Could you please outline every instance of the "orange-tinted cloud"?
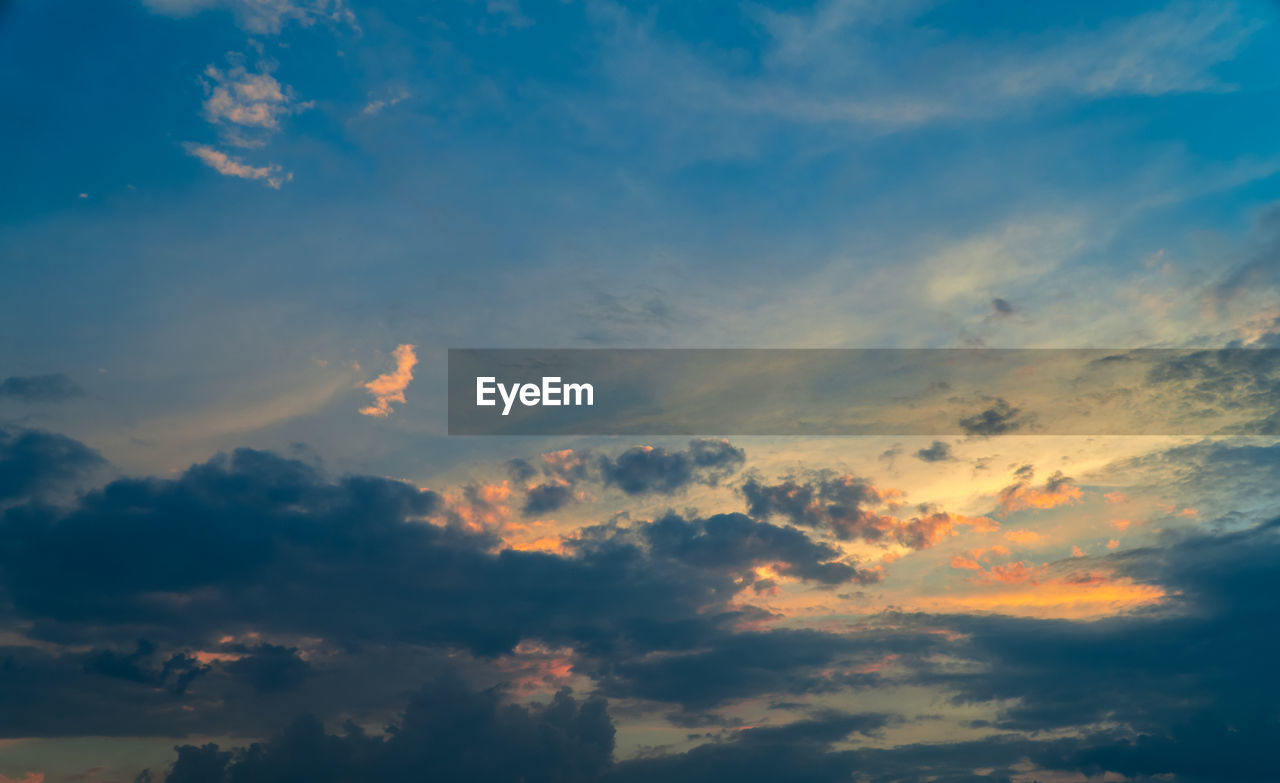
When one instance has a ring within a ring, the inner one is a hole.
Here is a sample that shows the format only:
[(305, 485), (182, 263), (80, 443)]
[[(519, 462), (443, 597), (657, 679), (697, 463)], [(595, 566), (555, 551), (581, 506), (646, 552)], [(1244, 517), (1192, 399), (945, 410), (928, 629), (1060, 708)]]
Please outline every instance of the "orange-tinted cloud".
[(1034, 531), (1026, 530), (1013, 530), (1005, 533), (1005, 538), (1012, 542), (1020, 544), (1033, 544), (1039, 542), (1042, 538), (1040, 534)]
[(391, 403), (405, 403), (404, 391), (413, 379), (413, 369), (417, 362), (414, 345), (402, 344), (394, 350), (393, 355), (396, 360), (396, 368), (391, 372), (379, 376), (364, 386), (374, 396), (374, 403), (367, 407), (360, 409), (359, 413), (369, 416), (386, 417), (392, 412)]
[(995, 567), (971, 578), (972, 591), (940, 596), (921, 597), (918, 608), (929, 611), (989, 612), (1019, 616), (1068, 619), (1083, 619), (1108, 615), (1160, 601), (1166, 594), (1157, 586), (1137, 583), (1129, 578), (1100, 573), (1053, 575), (1050, 566), (1033, 567), (1020, 562)]
[(1009, 486), (999, 493), (999, 506), (1003, 513), (1026, 509), (1047, 509), (1077, 501), (1082, 497), (1082, 491), (1070, 477), (1064, 476), (1061, 472), (1057, 472), (1040, 488), (1033, 487), (1025, 480)]

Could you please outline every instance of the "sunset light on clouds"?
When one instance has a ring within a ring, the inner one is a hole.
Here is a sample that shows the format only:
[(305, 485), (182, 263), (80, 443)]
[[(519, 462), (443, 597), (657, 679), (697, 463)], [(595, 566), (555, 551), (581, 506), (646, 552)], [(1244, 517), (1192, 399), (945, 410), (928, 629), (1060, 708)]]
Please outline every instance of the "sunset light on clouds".
[(6, 166), (0, 204), (0, 783), (307, 783), (811, 781), (818, 783), (1253, 783), (1276, 780), (1280, 690), (1273, 661), (1280, 607), (1280, 207), (1280, 7), (1273, 3), (726, 2), (648, 4), (602, 0), (424, 3), (403, 0), (17, 0), (0, 4)]

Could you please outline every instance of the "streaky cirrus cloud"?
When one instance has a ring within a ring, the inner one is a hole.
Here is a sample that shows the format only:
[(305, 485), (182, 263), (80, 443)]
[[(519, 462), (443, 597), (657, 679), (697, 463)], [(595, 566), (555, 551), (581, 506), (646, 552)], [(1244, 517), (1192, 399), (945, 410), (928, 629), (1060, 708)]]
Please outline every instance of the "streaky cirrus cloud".
[(374, 396), (374, 404), (360, 409), (359, 413), (367, 416), (386, 417), (392, 413), (392, 403), (405, 403), (404, 392), (413, 378), (413, 369), (417, 363), (417, 359), (414, 346), (410, 344), (400, 344), (393, 353), (396, 363), (395, 370), (382, 374), (363, 386)]

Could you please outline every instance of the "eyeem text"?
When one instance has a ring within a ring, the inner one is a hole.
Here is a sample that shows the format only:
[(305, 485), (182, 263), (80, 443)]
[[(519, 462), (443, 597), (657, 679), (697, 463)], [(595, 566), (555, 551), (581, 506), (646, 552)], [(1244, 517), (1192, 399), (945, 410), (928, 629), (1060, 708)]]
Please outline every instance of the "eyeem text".
[(500, 384), (494, 376), (481, 376), (476, 378), (476, 406), (497, 406), (496, 395), (501, 398), (503, 405), (502, 415), (506, 417), (517, 400), (524, 406), (594, 406), (594, 391), (591, 383), (561, 383), (562, 379), (558, 376), (542, 377), (541, 384), (529, 383)]

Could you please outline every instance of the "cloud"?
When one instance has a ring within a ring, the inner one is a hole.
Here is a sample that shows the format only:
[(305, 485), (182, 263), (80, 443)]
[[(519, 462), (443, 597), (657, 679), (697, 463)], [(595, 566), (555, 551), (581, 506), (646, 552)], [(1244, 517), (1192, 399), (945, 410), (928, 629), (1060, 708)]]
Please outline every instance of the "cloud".
[(398, 783), (431, 779), (493, 783), (518, 780), (530, 783), (591, 783), (601, 780), (611, 764), (615, 731), (602, 698), (576, 700), (568, 689), (558, 692), (548, 704), (508, 704), (499, 690), (474, 691), (453, 681), (439, 679), (418, 691), (396, 724), (384, 736), (370, 736), (349, 722), (344, 735), (326, 735), (322, 722), (303, 718), (265, 743), (232, 752), (213, 744), (177, 747), (178, 757), (164, 779), (174, 782), (205, 783), (234, 780), (244, 783), (267, 783), (282, 780), (374, 780)]
[(84, 391), (67, 376), (60, 373), (29, 376), (10, 376), (0, 382), (0, 397), (12, 397), (31, 402), (61, 402), (85, 395)]
[(280, 645), (262, 644), (252, 650), (250, 654), (235, 660), (227, 665), (227, 671), (248, 683), (256, 693), (263, 694), (291, 690), (300, 686), (312, 669), (307, 661), (299, 656), (297, 648), (288, 648)]
[(759, 518), (780, 516), (800, 526), (828, 528), (844, 539), (859, 537), (868, 540), (879, 540), (892, 528), (892, 520), (871, 510), (885, 499), (881, 492), (863, 480), (850, 476), (817, 475), (805, 481), (788, 478), (777, 484), (765, 484), (754, 476), (743, 483), (742, 492), (747, 502), (748, 513)]
[(926, 462), (938, 462), (952, 460), (951, 445), (941, 441), (934, 441), (929, 447), (918, 450), (915, 454), (916, 457)]
[[(740, 619), (763, 614), (731, 603), (760, 580), (756, 570), (765, 564), (780, 576), (821, 586), (874, 583), (882, 577), (829, 545), (811, 541), (801, 532), (733, 514), (690, 520), (671, 514), (656, 521), (585, 529), (560, 555), (502, 549), (492, 535), (446, 524), (443, 496), (399, 482), (357, 475), (331, 480), (314, 467), (259, 451), (241, 450), (201, 463), (172, 479), (117, 479), (61, 508), (30, 504), (8, 507), (0, 518), (0, 589), (13, 622), (20, 622), (28, 637), (68, 646), (55, 653), (34, 647), (0, 649), (0, 696), (10, 708), (0, 718), (0, 734), (159, 734), (231, 731), (270, 724), (296, 698), (332, 711), (332, 668), (389, 646), (446, 647), (482, 657), (508, 655), (524, 640), (573, 649), (582, 671), (608, 672), (625, 656), (727, 643)], [(330, 651), (320, 667), (289, 639), (322, 643)], [(228, 640), (251, 634), (260, 641), (245, 645)]]
[(522, 510), (524, 514), (529, 515), (545, 513), (557, 510), (568, 504), (572, 499), (572, 487), (566, 482), (547, 482), (529, 488), (526, 492), (526, 497)]
[(84, 476), (90, 471), (106, 464), (97, 452), (78, 442), (64, 436), (33, 430), (13, 433), (0, 429), (0, 501), (32, 497), (69, 483)]
[(861, 570), (850, 562), (837, 562), (844, 558), (840, 551), (826, 544), (814, 542), (796, 528), (783, 528), (754, 520), (742, 514), (717, 514), (706, 519), (686, 520), (674, 513), (657, 520), (631, 528), (628, 532), (644, 542), (652, 556), (671, 559), (703, 569), (723, 569), (734, 575), (741, 575), (760, 565), (771, 565), (780, 573), (829, 585), (846, 583), (873, 584), (882, 580), (883, 574), (876, 569)]
[(326, 21), (333, 24), (355, 25), (355, 17), (345, 6), (344, 0), (144, 0), (145, 4), (156, 12), (172, 16), (183, 17), (211, 9), (225, 9), (232, 12), (238, 24), (248, 32), (259, 35), (277, 35), (290, 23), (309, 26), (319, 21)]
[(765, 132), (770, 123), (879, 133), (1035, 110), (1048, 104), (1090, 101), (1116, 96), (1143, 96), (1231, 90), (1213, 73), (1216, 66), (1233, 58), (1262, 26), (1233, 3), (1177, 4), (1129, 18), (1115, 16), (1080, 27), (1078, 17), (1050, 18), (1033, 30), (1001, 36), (999, 42), (929, 15), (934, 3), (869, 4), (858, 0), (827, 0), (793, 11), (750, 9), (748, 22), (762, 33), (755, 68), (744, 70), (727, 67), (731, 57), (666, 36), (652, 21), (613, 5), (600, 15), (615, 25), (609, 66), (620, 90), (635, 92), (638, 102), (651, 90), (657, 62), (679, 71), (682, 78), (650, 111), (665, 117), (675, 105), (683, 122), (732, 118), (744, 134)]
[(984, 437), (1009, 433), (1018, 429), (1022, 426), (1022, 422), (1017, 419), (1019, 409), (1012, 407), (1003, 399), (997, 399), (990, 407), (978, 413), (960, 418), (958, 424), (966, 434)]
[(404, 391), (413, 379), (413, 369), (417, 363), (415, 346), (408, 344), (401, 344), (393, 352), (397, 367), (392, 372), (386, 373), (365, 384), (365, 388), (374, 396), (374, 404), (359, 410), (362, 415), (377, 417), (386, 417), (392, 413), (391, 403), (405, 403)]
[[(1010, 553), (998, 547), (969, 551), (972, 595), (956, 595), (950, 614), (884, 612), (840, 632), (790, 627), (758, 630), (767, 613), (738, 603), (768, 571), (815, 586), (873, 584), (882, 576), (801, 530), (737, 514), (664, 515), (652, 521), (583, 528), (560, 555), (502, 550), (492, 537), (441, 524), (442, 497), (404, 483), (360, 475), (332, 479), (310, 465), (242, 449), (165, 479), (118, 479), (58, 509), (35, 503), (10, 506), (0, 516), (0, 585), (8, 623), (43, 643), (0, 646), (0, 736), (276, 734), (253, 750), (183, 746), (172, 780), (324, 779), (362, 761), (383, 780), (420, 779), (427, 768), (478, 780), (507, 777), (514, 757), (530, 779), (705, 779), (708, 770), (772, 773), (784, 762), (824, 779), (973, 779), (972, 769), (1051, 769), (1100, 775), (1107, 770), (1190, 781), (1255, 779), (1278, 722), (1267, 694), (1276, 679), (1267, 653), (1278, 641), (1261, 619), (1275, 614), (1280, 520), (1241, 533), (1197, 536), (1169, 546), (1042, 565), (988, 562)], [(991, 731), (1024, 733), (945, 745), (858, 746), (841, 740), (897, 726), (906, 716), (814, 711), (790, 724), (722, 732), (689, 751), (654, 750), (630, 761), (610, 761), (612, 728), (603, 698), (664, 706), (678, 724), (715, 726), (724, 707), (767, 697), (822, 697), (880, 686), (924, 688), (984, 717)], [(516, 705), (502, 692), (467, 684), (526, 640), (556, 651), (574, 677), (590, 682), (598, 698), (555, 697), (547, 706)], [(864, 502), (867, 486), (833, 473), (760, 486), (771, 503), (806, 494), (815, 503), (791, 506), (797, 515), (830, 524), (830, 504)], [(419, 662), (417, 683), (448, 673), (449, 686), (429, 685), (386, 735), (324, 734), (320, 720), (384, 715), (399, 709), (405, 671), (383, 663), (393, 650)], [(1073, 591), (1106, 604), (1126, 594), (1164, 597), (1082, 622), (1009, 616), (1018, 602), (1067, 600)], [(900, 520), (887, 536), (928, 540), (964, 522), (940, 513)], [(1217, 743), (1238, 755), (1210, 772), (1195, 765)], [(553, 451), (547, 469), (573, 472), (581, 455)], [(479, 759), (469, 737), (510, 750)], [(1056, 473), (1041, 491), (1060, 491), (1070, 480)], [(318, 715), (281, 732), (288, 715)]]
[(246, 179), (263, 181), (272, 189), (279, 189), (283, 183), (292, 179), (292, 173), (282, 173), (280, 166), (273, 164), (261, 167), (255, 167), (244, 163), (240, 160), (229, 156), (223, 152), (207, 145), (188, 143), (183, 146), (189, 154), (199, 159), (211, 168), (223, 175)]
[(776, 484), (766, 484), (754, 475), (742, 485), (741, 491), (746, 501), (749, 515), (765, 519), (781, 517), (799, 526), (827, 530), (842, 540), (859, 540), (884, 546), (895, 543), (910, 549), (925, 549), (954, 534), (959, 525), (982, 531), (995, 530), (997, 523), (985, 517), (973, 517), (925, 509), (918, 517), (902, 518), (878, 510), (880, 506), (895, 507), (901, 494), (896, 491), (877, 489), (864, 480), (851, 476), (819, 471), (804, 480), (789, 477)]
[(366, 117), (373, 116), (380, 113), (386, 109), (393, 107), (413, 96), (406, 90), (402, 88), (401, 89), (388, 93), (386, 97), (374, 99), (371, 99), (361, 110), (360, 115)]
[[(228, 69), (222, 70), (210, 64), (204, 71), (206, 96), (203, 106), (205, 117), (212, 124), (251, 130), (274, 131), (279, 129), (281, 118), (306, 107), (297, 103), (290, 91), (265, 70), (257, 73), (247, 70), (243, 64), (234, 59)], [(258, 146), (255, 141), (232, 135), (232, 142), (242, 146)]]
[(691, 484), (699, 483), (713, 486), (739, 470), (745, 461), (745, 452), (725, 441), (709, 440), (692, 440), (687, 450), (672, 452), (662, 448), (647, 446), (638, 446), (627, 450), (615, 458), (601, 457), (599, 464), (605, 486), (616, 486), (629, 495), (649, 493), (671, 494), (682, 490)]
[[(1001, 511), (1005, 513), (1026, 509), (1048, 509), (1076, 502), (1082, 497), (1082, 491), (1072, 478), (1064, 475), (1058, 470), (1039, 488), (1032, 486), (1028, 477), (1006, 487), (999, 492), (998, 501)], [(1026, 535), (1027, 531), (1015, 531), (1006, 535), (1013, 540), (1025, 543), (1034, 540), (1031, 536), (1037, 536), (1033, 533)], [(1019, 535), (1025, 536), (1020, 539), (1012, 537)]]

